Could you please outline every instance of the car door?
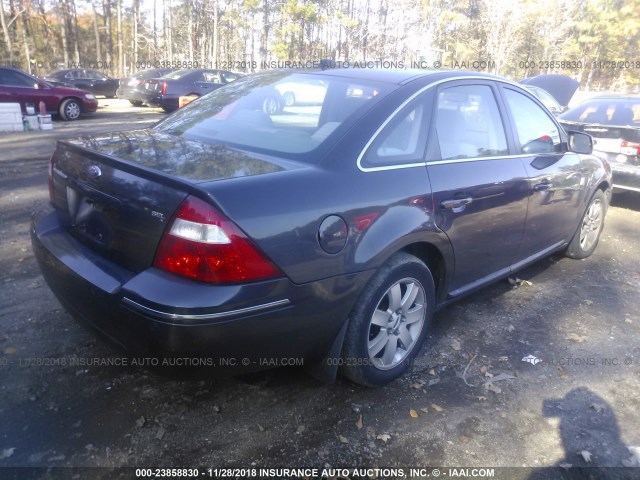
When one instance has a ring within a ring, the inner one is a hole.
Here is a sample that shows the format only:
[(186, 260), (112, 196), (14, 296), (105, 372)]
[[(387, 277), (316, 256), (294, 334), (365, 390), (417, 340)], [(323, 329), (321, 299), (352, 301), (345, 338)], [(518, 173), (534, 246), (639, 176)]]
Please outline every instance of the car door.
[(545, 251), (557, 248), (570, 239), (578, 225), (578, 220), (582, 213), (579, 207), (581, 200), (581, 194), (585, 180), (582, 175), (580, 158), (578, 154), (567, 151), (567, 144), (562, 130), (549, 113), (534, 100), (519, 90), (505, 85), (502, 91), (512, 122), (516, 152), (521, 156), (529, 181), (528, 195), (529, 199), (527, 216), (520, 256), (522, 260)]
[(207, 70), (203, 71), (201, 77), (196, 81), (197, 93), (203, 95), (222, 86), (223, 80), (220, 71), (214, 70)]
[(505, 128), (508, 121), (503, 107), (498, 100), (496, 85), (491, 81), (474, 80), (447, 83), (439, 86), (436, 99), (435, 118), (430, 135), (427, 153), (427, 167), (431, 183), (437, 226), (446, 233), (453, 247), (455, 258), (455, 270), (450, 287), (450, 296), (457, 296), (485, 282), (508, 274), (510, 265), (517, 259), (524, 230), (529, 186), (525, 170), (520, 158), (509, 154), (509, 137)]

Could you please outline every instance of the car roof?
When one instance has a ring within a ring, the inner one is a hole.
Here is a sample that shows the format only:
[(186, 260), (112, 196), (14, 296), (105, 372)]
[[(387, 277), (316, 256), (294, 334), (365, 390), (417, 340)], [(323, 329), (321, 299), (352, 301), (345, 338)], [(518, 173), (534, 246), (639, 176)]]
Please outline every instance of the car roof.
[(368, 80), (401, 85), (419, 78), (434, 77), (434, 80), (444, 79), (456, 77), (481, 77), (494, 80), (505, 80), (503, 78), (483, 73), (469, 71), (451, 70), (436, 70), (402, 69), (364, 68), (332, 68), (334, 69), (316, 70), (301, 70), (289, 69), (290, 72), (311, 73), (321, 76), (329, 76), (345, 78), (357, 80)]

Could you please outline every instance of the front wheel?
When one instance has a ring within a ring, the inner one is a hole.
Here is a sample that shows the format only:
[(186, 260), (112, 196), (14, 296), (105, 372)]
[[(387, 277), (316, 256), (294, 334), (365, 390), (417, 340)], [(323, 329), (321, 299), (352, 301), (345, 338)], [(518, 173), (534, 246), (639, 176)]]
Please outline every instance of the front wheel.
[(383, 265), (364, 289), (350, 316), (341, 358), (343, 374), (356, 383), (367, 386), (381, 386), (401, 376), (410, 366), (425, 339), (435, 306), (435, 289), (432, 276), (427, 266), (417, 258), (405, 253), (398, 253)]
[(602, 190), (597, 190), (593, 196), (586, 210), (578, 228), (566, 251), (566, 256), (576, 259), (586, 258), (592, 254), (598, 243), (600, 235), (604, 225), (604, 218), (606, 211), (606, 201), (605, 196)]
[(64, 120), (76, 120), (80, 117), (82, 109), (80, 104), (78, 100), (74, 99), (66, 99), (61, 103), (59, 110), (60, 117)]

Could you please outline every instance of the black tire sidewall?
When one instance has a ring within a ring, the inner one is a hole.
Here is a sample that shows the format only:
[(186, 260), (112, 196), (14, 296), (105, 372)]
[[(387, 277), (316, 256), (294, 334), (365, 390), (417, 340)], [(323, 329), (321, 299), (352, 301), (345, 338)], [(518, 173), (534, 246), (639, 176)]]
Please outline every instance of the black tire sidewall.
[[(359, 384), (370, 386), (381, 386), (397, 378), (406, 372), (419, 352), (429, 329), (435, 306), (435, 290), (432, 276), (427, 266), (417, 258), (408, 254), (400, 253), (391, 258), (376, 274), (365, 287), (350, 316), (342, 357), (342, 372), (349, 378)], [(425, 293), (426, 309), (426, 318), (418, 339), (405, 359), (392, 369), (382, 370), (373, 365), (370, 359), (367, 345), (371, 318), (377, 305), (390, 287), (398, 281), (408, 277), (419, 281)]]
[[(63, 120), (69, 121), (73, 121), (79, 119), (82, 111), (82, 105), (78, 100), (71, 98), (64, 100), (60, 106), (60, 111), (59, 113)], [(79, 112), (78, 116), (74, 118), (68, 116), (65, 111), (67, 107), (70, 103), (74, 103), (78, 106)]]
[[(598, 245), (601, 233), (604, 227), (604, 222), (607, 209), (606, 199), (603, 190), (598, 189), (591, 198), (583, 214), (580, 218), (578, 226), (576, 231), (567, 249), (566, 254), (569, 258), (580, 259), (587, 258), (594, 252)], [(598, 232), (598, 236), (592, 247), (588, 250), (583, 250), (580, 244), (580, 234), (585, 216), (594, 202), (599, 199), (601, 201), (602, 209), (602, 221)]]

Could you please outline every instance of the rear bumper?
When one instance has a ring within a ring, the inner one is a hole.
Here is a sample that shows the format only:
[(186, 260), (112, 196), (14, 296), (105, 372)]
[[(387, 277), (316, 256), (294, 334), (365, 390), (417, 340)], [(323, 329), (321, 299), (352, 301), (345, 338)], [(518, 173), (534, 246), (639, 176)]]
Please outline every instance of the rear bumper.
[(148, 105), (163, 108), (167, 110), (173, 110), (178, 109), (179, 105), (179, 97), (168, 95), (164, 95), (157, 93), (143, 93), (141, 100)]
[(119, 88), (116, 92), (117, 98), (121, 99), (125, 99), (131, 101), (139, 101), (143, 103), (144, 99), (141, 91), (135, 89), (129, 88)]
[(241, 370), (255, 370), (276, 366), (284, 359), (297, 359), (301, 362), (320, 357), (326, 353), (347, 317), (361, 287), (369, 277), (368, 273), (327, 279), (306, 285), (294, 285), (286, 278), (246, 285), (214, 286), (183, 279), (154, 268), (136, 274), (123, 269), (99, 256), (69, 235), (59, 223), (57, 214), (51, 213), (32, 224), (31, 233), (33, 250), (44, 277), (51, 289), (69, 313), (102, 333), (130, 353), (159, 357), (189, 356), (206, 358), (215, 365), (236, 366)]

